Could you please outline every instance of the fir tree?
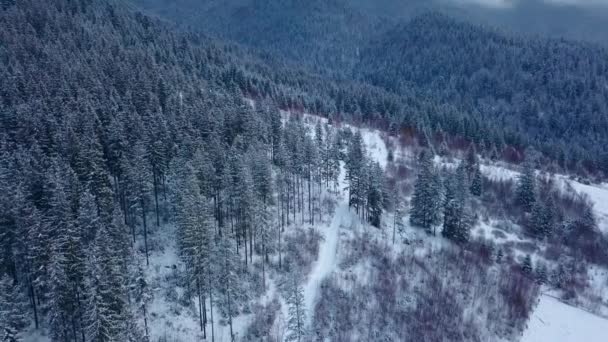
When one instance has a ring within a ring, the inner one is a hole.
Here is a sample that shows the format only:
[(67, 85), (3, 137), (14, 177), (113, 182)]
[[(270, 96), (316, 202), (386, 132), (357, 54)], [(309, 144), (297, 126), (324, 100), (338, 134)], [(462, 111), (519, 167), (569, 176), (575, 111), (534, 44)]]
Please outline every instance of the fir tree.
[(453, 175), (450, 176), (446, 182), (446, 186), (444, 202), (444, 218), (442, 234), (445, 237), (460, 242), (467, 242), (469, 238), (471, 223), (471, 217), (468, 206), (468, 193), (466, 185), (466, 168), (461, 164)]
[(479, 164), (476, 164), (476, 167), (474, 168), (473, 175), (471, 179), (470, 191), (472, 195), (477, 197), (481, 196), (482, 192), (482, 177), (480, 169)]
[(525, 257), (521, 267), (522, 267), (522, 271), (526, 274), (532, 274), (533, 270), (532, 260), (530, 255), (528, 253)]
[(441, 199), (440, 180), (433, 167), (431, 157), (428, 152), (423, 152), (420, 158), (418, 175), (414, 187), (414, 193), (411, 201), (410, 222), (413, 226), (417, 226), (425, 229), (428, 231), (434, 231), (434, 227), (439, 223), (440, 216), (439, 211)]
[(299, 342), (303, 341), (306, 336), (306, 318), (304, 298), (304, 292), (299, 283), (299, 277), (294, 272), (288, 281), (286, 301), (288, 305), (288, 325), (289, 333), (287, 337), (287, 341), (295, 341)]
[(518, 179), (517, 187), (515, 193), (516, 197), (516, 201), (526, 212), (530, 212), (535, 201), (536, 201), (535, 194), (535, 188), (536, 180), (533, 166), (530, 160), (526, 160), (523, 165), (523, 169), (521, 174)]
[(21, 341), (19, 335), (27, 326), (29, 324), (27, 304), (27, 300), (18, 287), (8, 275), (3, 275), (0, 279), (0, 337), (2, 342), (17, 342)]
[(235, 334), (233, 328), (233, 319), (239, 313), (237, 302), (239, 295), (238, 261), (234, 252), (234, 248), (227, 234), (223, 234), (217, 242), (218, 246), (217, 252), (216, 273), (218, 276), (218, 286), (220, 310), (224, 318), (228, 320), (231, 338), (234, 339)]

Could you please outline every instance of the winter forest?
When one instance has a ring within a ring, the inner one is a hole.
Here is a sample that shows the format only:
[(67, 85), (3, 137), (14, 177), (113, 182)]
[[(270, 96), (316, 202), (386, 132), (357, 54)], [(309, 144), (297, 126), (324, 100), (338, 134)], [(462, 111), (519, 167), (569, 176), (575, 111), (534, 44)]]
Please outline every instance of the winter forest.
[(577, 40), (585, 26), (574, 26), (565, 39), (484, 26), (475, 19), (481, 9), (453, 12), (436, 7), (402, 6), (395, 0), (380, 1), (385, 8), (399, 8), (400, 16), (370, 10), (371, 1), (231, 0), (171, 1), (157, 0), (0, 0), (0, 342), (165, 342), (458, 341), (535, 342), (604, 341), (608, 325), (608, 155), (603, 147), (608, 141), (608, 54), (599, 33), (590, 41)]

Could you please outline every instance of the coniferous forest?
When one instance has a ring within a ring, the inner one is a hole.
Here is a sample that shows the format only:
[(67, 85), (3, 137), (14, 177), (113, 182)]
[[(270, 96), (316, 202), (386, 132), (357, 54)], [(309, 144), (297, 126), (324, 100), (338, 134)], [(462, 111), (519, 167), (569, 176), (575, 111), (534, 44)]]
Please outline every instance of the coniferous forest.
[(370, 1), (232, 0), (228, 1), (98, 0), (0, 0), (0, 342), (362, 341), (530, 341), (534, 315), (540, 315), (548, 297), (601, 317), (608, 317), (608, 210), (604, 210), (608, 157), (608, 55), (601, 33), (586, 41), (579, 36), (588, 26), (574, 25), (565, 38), (494, 27), (438, 7), (382, 1), (375, 8)]

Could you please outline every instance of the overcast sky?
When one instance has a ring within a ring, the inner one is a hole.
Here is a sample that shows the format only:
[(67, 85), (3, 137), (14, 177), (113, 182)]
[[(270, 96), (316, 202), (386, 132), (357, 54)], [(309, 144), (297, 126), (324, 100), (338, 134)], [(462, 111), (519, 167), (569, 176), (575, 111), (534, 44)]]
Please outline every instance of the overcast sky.
[[(518, 2), (527, 0), (452, 0), (454, 1), (464, 3), (474, 3), (490, 7), (501, 8), (507, 8)], [(608, 6), (608, 0), (541, 0), (548, 3), (558, 4), (562, 4), (582, 6)]]

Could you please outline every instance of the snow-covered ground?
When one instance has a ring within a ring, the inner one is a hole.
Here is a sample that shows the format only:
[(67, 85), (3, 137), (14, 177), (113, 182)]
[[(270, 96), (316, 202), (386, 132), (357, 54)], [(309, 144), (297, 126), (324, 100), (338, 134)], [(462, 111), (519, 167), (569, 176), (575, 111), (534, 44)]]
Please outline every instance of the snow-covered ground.
[(608, 340), (608, 320), (592, 314), (578, 308), (569, 305), (549, 296), (543, 295), (528, 324), (528, 329), (524, 332), (521, 342), (604, 342)]

